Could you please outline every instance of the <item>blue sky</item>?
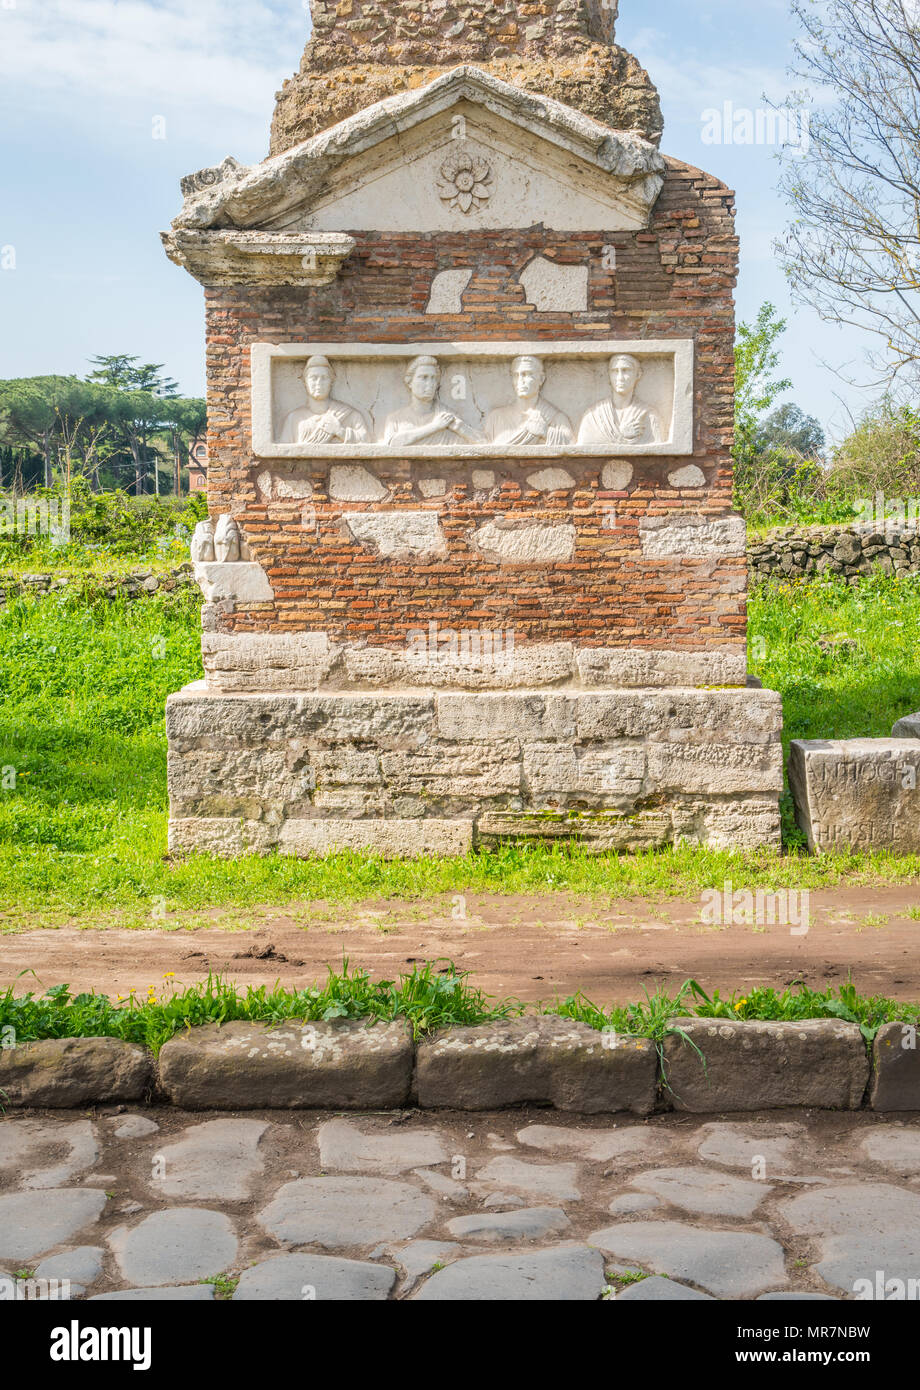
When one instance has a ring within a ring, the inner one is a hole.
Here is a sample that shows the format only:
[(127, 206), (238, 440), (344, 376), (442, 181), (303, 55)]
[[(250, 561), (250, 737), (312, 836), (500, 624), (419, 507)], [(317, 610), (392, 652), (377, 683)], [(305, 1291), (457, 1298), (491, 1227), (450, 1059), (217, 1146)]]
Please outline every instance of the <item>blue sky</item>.
[[(0, 271), (0, 378), (54, 372), (84, 374), (93, 353), (131, 352), (165, 365), (187, 395), (204, 393), (202, 290), (188, 275), (165, 260), (158, 235), (180, 208), (179, 177), (232, 155), (249, 164), (265, 157), (275, 92), (298, 66), (308, 28), (308, 5), (294, 0), (0, 0), (0, 263), (9, 264), (12, 246), (16, 267)], [(838, 436), (871, 400), (836, 374), (859, 377), (865, 344), (857, 333), (822, 324), (810, 310), (792, 308), (771, 248), (789, 214), (776, 193), (776, 150), (768, 145), (704, 144), (702, 113), (730, 101), (737, 110), (761, 107), (763, 94), (780, 99), (790, 86), (786, 73), (794, 32), (786, 0), (760, 0), (756, 6), (723, 0), (621, 0), (617, 39), (640, 58), (661, 92), (666, 124), (662, 150), (717, 174), (737, 190), (742, 252), (738, 314), (749, 319), (769, 297), (790, 317), (783, 348), (783, 371), (796, 383), (789, 396)]]

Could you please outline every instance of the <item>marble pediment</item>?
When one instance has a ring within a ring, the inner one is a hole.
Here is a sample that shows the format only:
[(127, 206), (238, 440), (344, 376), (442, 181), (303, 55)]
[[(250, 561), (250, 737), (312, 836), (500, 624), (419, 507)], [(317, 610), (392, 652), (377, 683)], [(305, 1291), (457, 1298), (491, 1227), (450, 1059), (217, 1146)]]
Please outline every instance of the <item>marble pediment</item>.
[[(472, 66), (461, 66), (421, 88), (378, 102), (300, 145), (249, 169), (232, 161), (184, 181), (185, 204), (170, 233), (163, 234), (168, 254), (205, 279), (207, 246), (220, 248), (222, 273), (227, 273), (227, 235), (248, 234), (232, 246), (240, 279), (264, 279), (273, 253), (268, 237), (275, 237), (278, 255), (297, 241), (365, 231), (432, 232), (524, 228), (540, 225), (555, 231), (639, 230), (646, 227), (663, 182), (664, 161), (653, 145), (632, 132), (617, 132), (554, 100), (517, 89)], [(255, 249), (260, 236), (266, 238), (265, 252)]]

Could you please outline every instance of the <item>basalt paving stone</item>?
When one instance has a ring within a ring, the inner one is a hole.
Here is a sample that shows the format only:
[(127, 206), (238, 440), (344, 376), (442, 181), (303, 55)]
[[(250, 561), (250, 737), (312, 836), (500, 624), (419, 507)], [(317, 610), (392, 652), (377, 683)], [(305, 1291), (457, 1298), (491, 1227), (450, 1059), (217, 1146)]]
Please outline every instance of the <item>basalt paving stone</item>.
[(656, 1275), (626, 1286), (619, 1291), (612, 1297), (611, 1301), (692, 1301), (696, 1300), (713, 1301), (711, 1295), (691, 1288), (668, 1278)]
[(458, 1260), (432, 1275), (413, 1296), (416, 1301), (597, 1301), (605, 1291), (604, 1264), (601, 1254), (584, 1246), (572, 1246), (524, 1254), (513, 1253), (471, 1257)]
[(405, 1273), (404, 1293), (416, 1285), (419, 1279), (435, 1271), (434, 1266), (443, 1266), (451, 1262), (462, 1249), (456, 1242), (429, 1240), (417, 1240), (392, 1251), (392, 1256)]
[(329, 1249), (372, 1246), (377, 1243), (410, 1238), (433, 1220), (436, 1212), (434, 1201), (417, 1186), (395, 1181), (360, 1177), (321, 1177), (294, 1181), (282, 1187), (271, 1203), (259, 1213), (258, 1220), (271, 1235), (288, 1244), (315, 1244)]
[(99, 1246), (80, 1246), (72, 1250), (49, 1257), (40, 1262), (35, 1271), (35, 1277), (42, 1279), (68, 1279), (72, 1284), (89, 1285), (97, 1280), (102, 1272), (104, 1252)]
[(699, 1132), (703, 1140), (696, 1147), (700, 1158), (723, 1166), (744, 1168), (751, 1171), (758, 1160), (762, 1160), (770, 1176), (786, 1171), (790, 1164), (794, 1164), (806, 1131), (805, 1126), (794, 1123), (735, 1124), (724, 1122), (704, 1124)]
[(154, 1121), (142, 1115), (130, 1115), (121, 1122), (113, 1131), (115, 1137), (121, 1139), (137, 1139), (145, 1137), (159, 1130), (159, 1125)]
[(164, 1196), (184, 1199), (240, 1201), (248, 1199), (254, 1184), (263, 1169), (263, 1160), (259, 1152), (259, 1143), (268, 1126), (266, 1122), (252, 1119), (216, 1119), (193, 1125), (183, 1131), (177, 1142), (157, 1150), (157, 1160), (162, 1162), (162, 1177), (158, 1166), (149, 1184)]
[(782, 1247), (770, 1237), (754, 1233), (716, 1230), (676, 1222), (649, 1221), (641, 1223), (625, 1223), (600, 1229), (588, 1236), (588, 1243), (618, 1259), (634, 1260), (655, 1272), (698, 1285), (718, 1297), (749, 1298), (786, 1280)]
[(68, 1189), (62, 1188), (4, 1195), (0, 1196), (0, 1260), (20, 1261), (31, 1259), (74, 1237), (80, 1231), (98, 1221), (107, 1203), (106, 1192), (90, 1189)]
[(451, 1235), (459, 1239), (493, 1241), (538, 1240), (568, 1231), (572, 1224), (563, 1209), (545, 1207), (520, 1209), (502, 1213), (484, 1213), (457, 1217), (447, 1222), (447, 1228)]
[(661, 1204), (660, 1199), (654, 1195), (641, 1193), (624, 1194), (611, 1201), (608, 1208), (611, 1214), (620, 1215), (630, 1214), (658, 1208)]
[(123, 1277), (135, 1286), (177, 1285), (215, 1276), (230, 1268), (237, 1257), (238, 1245), (232, 1221), (223, 1213), (197, 1208), (174, 1207), (153, 1213), (132, 1228), (122, 1227), (111, 1233), (109, 1239)]
[(210, 1284), (197, 1284), (186, 1286), (131, 1288), (93, 1296), (88, 1301), (213, 1301), (215, 1297), (215, 1287)]
[(863, 1182), (808, 1191), (783, 1202), (778, 1210), (795, 1233), (812, 1237), (820, 1248), (820, 1259), (814, 1263), (815, 1271), (830, 1285), (852, 1294), (858, 1280), (869, 1279), (874, 1287), (877, 1274), (881, 1271), (885, 1280), (917, 1278), (920, 1261), (920, 1194), (891, 1184)]
[(424, 1169), (413, 1169), (412, 1174), (419, 1179), (430, 1190), (451, 1203), (457, 1203), (469, 1200), (470, 1196), (470, 1190), (462, 1184), (435, 1171), (428, 1171)]
[(543, 1125), (532, 1125), (519, 1130), (516, 1137), (521, 1144), (547, 1152), (571, 1152), (584, 1159), (596, 1161), (608, 1161), (612, 1159), (647, 1159), (669, 1157), (672, 1147), (672, 1138), (661, 1129), (632, 1126), (622, 1129), (593, 1130), (585, 1128)]
[(577, 1185), (578, 1165), (574, 1163), (544, 1164), (528, 1163), (512, 1157), (501, 1156), (493, 1159), (476, 1173), (477, 1182), (501, 1185), (533, 1197), (562, 1202), (581, 1200), (581, 1191)]
[(757, 1301), (839, 1301), (833, 1295), (813, 1292), (779, 1291), (759, 1295)]
[(321, 1168), (325, 1171), (333, 1170), (388, 1175), (398, 1175), (414, 1169), (447, 1162), (450, 1156), (437, 1132), (430, 1129), (400, 1131), (396, 1129), (368, 1132), (352, 1121), (335, 1119), (322, 1124), (318, 1132)]
[(866, 1157), (904, 1176), (920, 1176), (920, 1128), (908, 1128), (892, 1124), (876, 1127), (862, 1139), (860, 1147)]
[(751, 1216), (762, 1201), (772, 1193), (773, 1189), (765, 1183), (745, 1180), (710, 1169), (677, 1167), (659, 1169), (639, 1174), (631, 1179), (632, 1184), (641, 1190), (661, 1197), (664, 1201), (690, 1212), (705, 1215), (746, 1218)]
[(7, 1183), (14, 1181), (18, 1188), (41, 1189), (63, 1187), (77, 1175), (86, 1172), (98, 1161), (99, 1151), (93, 1126), (89, 1121), (57, 1121), (24, 1119), (5, 1121), (0, 1127), (0, 1172)]
[(273, 1257), (245, 1270), (240, 1278), (232, 1301), (305, 1300), (332, 1300), (355, 1301), (382, 1300), (387, 1298), (396, 1281), (395, 1270), (385, 1265), (319, 1255), (287, 1254)]

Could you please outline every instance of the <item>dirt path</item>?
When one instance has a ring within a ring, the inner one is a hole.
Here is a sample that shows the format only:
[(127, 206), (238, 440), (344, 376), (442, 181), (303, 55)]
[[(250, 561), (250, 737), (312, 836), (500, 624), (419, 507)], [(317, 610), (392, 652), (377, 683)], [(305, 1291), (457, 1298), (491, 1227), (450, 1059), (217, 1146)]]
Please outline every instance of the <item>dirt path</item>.
[(175, 971), (175, 983), (191, 983), (216, 970), (245, 983), (274, 983), (302, 987), (323, 976), (328, 965), (340, 968), (343, 956), (378, 977), (391, 977), (418, 962), (449, 957), (488, 993), (533, 1001), (581, 991), (599, 1003), (626, 1002), (661, 984), (674, 990), (689, 976), (724, 993), (758, 984), (781, 986), (800, 979), (814, 987), (843, 983), (850, 975), (861, 992), (920, 1000), (920, 922), (907, 914), (920, 906), (920, 889), (913, 887), (835, 889), (811, 893), (808, 931), (773, 925), (711, 925), (701, 922), (700, 897), (659, 901), (583, 898), (565, 894), (536, 896), (469, 895), (423, 902), (376, 901), (337, 907), (315, 902), (239, 913), (240, 929), (81, 930), (65, 928), (0, 935), (0, 988), (12, 984), (18, 993), (67, 981), (74, 988), (117, 994), (161, 983), (166, 972)]

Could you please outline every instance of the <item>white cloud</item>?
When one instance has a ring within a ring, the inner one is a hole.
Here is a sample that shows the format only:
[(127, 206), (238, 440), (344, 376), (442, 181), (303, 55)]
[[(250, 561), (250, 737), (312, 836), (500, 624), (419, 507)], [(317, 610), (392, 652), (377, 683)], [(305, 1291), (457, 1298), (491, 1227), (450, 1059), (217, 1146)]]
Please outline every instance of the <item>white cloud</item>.
[(217, 0), (16, 0), (15, 8), (0, 10), (0, 84), (13, 109), (60, 113), (62, 119), (115, 118), (147, 108), (152, 113), (184, 113), (183, 125), (221, 120), (225, 129), (251, 130), (253, 116), (264, 120), (276, 89), (296, 65), (308, 31), (308, 13), (297, 0), (251, 0), (230, 5)]

